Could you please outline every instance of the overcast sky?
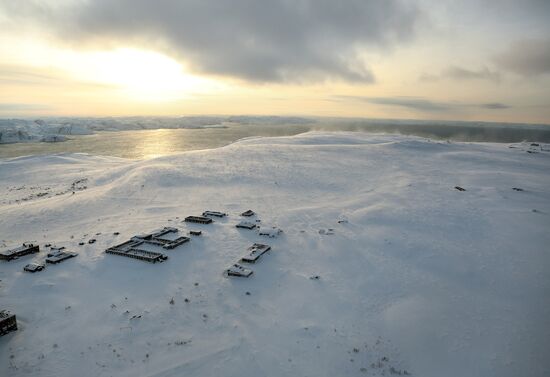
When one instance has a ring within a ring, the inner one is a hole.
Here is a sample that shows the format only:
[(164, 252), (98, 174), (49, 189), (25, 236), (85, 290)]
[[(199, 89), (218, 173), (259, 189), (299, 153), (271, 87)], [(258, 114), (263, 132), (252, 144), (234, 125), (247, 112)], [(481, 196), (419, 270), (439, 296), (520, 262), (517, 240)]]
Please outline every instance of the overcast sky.
[(474, 120), (550, 123), (550, 0), (413, 1), (383, 0), (234, 0), (230, 1), (194, 0), (0, 0), (0, 117), (16, 116), (65, 115), (283, 114), (401, 118)]

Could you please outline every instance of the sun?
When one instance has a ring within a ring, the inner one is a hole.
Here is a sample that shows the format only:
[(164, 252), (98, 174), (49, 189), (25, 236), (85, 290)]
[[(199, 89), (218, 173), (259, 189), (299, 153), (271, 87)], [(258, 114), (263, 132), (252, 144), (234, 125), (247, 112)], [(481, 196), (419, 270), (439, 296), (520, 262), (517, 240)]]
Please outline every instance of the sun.
[(122, 96), (128, 97), (136, 100), (150, 102), (160, 102), (181, 99), (193, 94), (212, 90), (219, 86), (212, 80), (187, 73), (181, 64), (167, 56), (156, 52), (150, 51), (126, 48), (122, 48), (111, 51), (104, 51), (87, 53), (76, 65), (79, 76), (98, 83), (116, 87)]

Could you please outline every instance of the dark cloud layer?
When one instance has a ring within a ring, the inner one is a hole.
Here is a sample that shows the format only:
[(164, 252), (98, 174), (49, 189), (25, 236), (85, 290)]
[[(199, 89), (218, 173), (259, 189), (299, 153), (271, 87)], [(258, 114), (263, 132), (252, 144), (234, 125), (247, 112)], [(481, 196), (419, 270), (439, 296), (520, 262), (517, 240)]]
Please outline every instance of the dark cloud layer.
[(192, 70), (211, 74), (232, 76), (251, 81), (267, 82), (288, 81), (304, 81), (331, 78), (362, 82), (374, 82), (374, 74), (357, 53), (360, 48), (384, 49), (412, 38), (420, 13), (412, 2), (397, 0), (274, 0), (270, 1), (248, 0), (219, 1), (214, 0), (96, 0), (87, 2), (80, 2), (71, 7), (46, 7), (43, 3), (11, 2), (10, 15), (18, 14), (48, 23), (48, 27), (55, 27), (64, 40), (98, 43), (113, 45), (135, 43), (157, 48), (189, 63)]
[(383, 105), (401, 107), (411, 109), (422, 112), (427, 112), (431, 113), (456, 110), (473, 107), (497, 110), (508, 109), (510, 106), (498, 102), (478, 104), (468, 104), (453, 102), (437, 102), (422, 97), (402, 96), (379, 97), (357, 96), (352, 96), (338, 95), (331, 98), (332, 100), (341, 101), (360, 101), (378, 105)]
[(510, 45), (508, 49), (495, 57), (495, 63), (499, 65), (502, 69), (526, 76), (536, 76), (546, 74), (550, 74), (550, 38), (544, 38), (540, 39), (534, 39), (518, 41)]
[(505, 104), (499, 103), (486, 103), (480, 105), (481, 108), (498, 110), (501, 109), (507, 109), (511, 107), (511, 106)]
[(449, 109), (449, 105), (442, 103), (436, 102), (420, 97), (403, 96), (387, 97), (378, 97), (356, 96), (349, 96), (342, 95), (338, 96), (334, 96), (333, 99), (341, 101), (352, 100), (365, 102), (380, 105), (385, 105), (403, 107), (428, 112), (434, 112), (443, 111)]
[(493, 71), (486, 67), (482, 68), (478, 70), (473, 70), (455, 66), (451, 66), (442, 73), (442, 76), (458, 80), (486, 80), (498, 82), (500, 79), (500, 73)]
[(492, 70), (486, 67), (477, 70), (454, 66), (450, 66), (444, 70), (439, 74), (424, 73), (419, 76), (419, 81), (424, 82), (436, 82), (442, 79), (450, 79), (459, 81), (478, 80), (485, 80), (494, 82), (498, 82), (502, 79), (500, 73)]

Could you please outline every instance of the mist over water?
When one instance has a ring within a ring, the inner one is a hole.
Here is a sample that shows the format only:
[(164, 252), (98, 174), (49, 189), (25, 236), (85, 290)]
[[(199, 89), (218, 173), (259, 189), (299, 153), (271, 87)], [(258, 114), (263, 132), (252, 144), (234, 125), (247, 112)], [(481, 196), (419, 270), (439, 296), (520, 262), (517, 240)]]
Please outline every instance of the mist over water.
[(544, 125), (473, 122), (431, 121), (399, 120), (361, 120), (339, 121), (335, 120), (315, 125), (311, 128), (323, 130), (357, 131), (379, 133), (393, 133), (417, 136), (440, 140), (444, 140), (468, 142), (486, 142), (509, 143), (526, 141), (550, 143), (550, 125)]
[(550, 143), (550, 126), (542, 125), (532, 125), (468, 122), (451, 122), (392, 120), (365, 120), (319, 119), (297, 124), (242, 124), (232, 123), (224, 127), (139, 130), (119, 131), (101, 131), (91, 135), (71, 135), (67, 141), (54, 143), (40, 142), (0, 144), (0, 158), (6, 158), (30, 155), (38, 155), (62, 153), (86, 153), (135, 159), (150, 158), (185, 151), (208, 149), (225, 146), (243, 138), (251, 137), (289, 136), (311, 131), (349, 131), (375, 133), (392, 133), (417, 136), (440, 140), (475, 142), (488, 142), (509, 143), (526, 141)]

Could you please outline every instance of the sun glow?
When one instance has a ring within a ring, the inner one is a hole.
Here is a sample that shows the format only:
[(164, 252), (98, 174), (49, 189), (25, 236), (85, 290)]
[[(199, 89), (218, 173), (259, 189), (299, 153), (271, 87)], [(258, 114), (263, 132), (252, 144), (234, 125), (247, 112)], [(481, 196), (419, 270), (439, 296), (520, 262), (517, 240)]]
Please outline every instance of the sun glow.
[(216, 85), (213, 81), (186, 73), (178, 62), (164, 55), (155, 52), (132, 49), (119, 49), (112, 51), (87, 53), (71, 65), (76, 75), (98, 83), (115, 86), (125, 95), (137, 100), (152, 102), (160, 102), (180, 99), (194, 93), (213, 90)]

